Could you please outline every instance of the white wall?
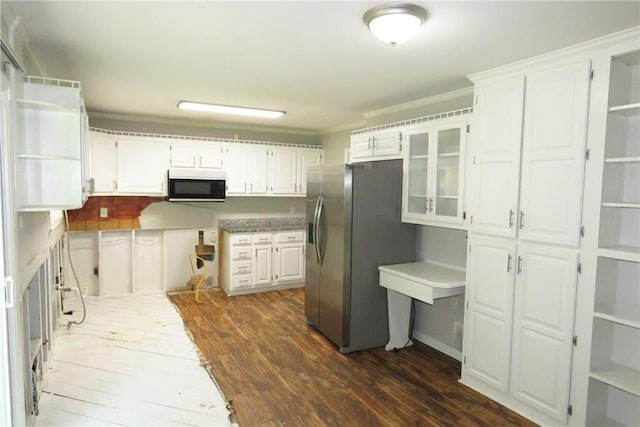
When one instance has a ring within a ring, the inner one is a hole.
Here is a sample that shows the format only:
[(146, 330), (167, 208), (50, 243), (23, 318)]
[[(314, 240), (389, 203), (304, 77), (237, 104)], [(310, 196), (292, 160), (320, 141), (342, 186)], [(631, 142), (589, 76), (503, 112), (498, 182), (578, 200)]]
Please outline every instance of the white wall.
[[(448, 353), (451, 349), (461, 352), (462, 348), (462, 328), (464, 316), (464, 295), (460, 295), (436, 300), (433, 305), (422, 303), (416, 301), (416, 312), (413, 337)], [(466, 264), (467, 232), (463, 230), (456, 230), (437, 227), (419, 226), (417, 242), (417, 260), (430, 261), (449, 265), (453, 267), (465, 269)], [(459, 354), (453, 352), (451, 355), (460, 358)], [(460, 324), (457, 329), (455, 323)]]

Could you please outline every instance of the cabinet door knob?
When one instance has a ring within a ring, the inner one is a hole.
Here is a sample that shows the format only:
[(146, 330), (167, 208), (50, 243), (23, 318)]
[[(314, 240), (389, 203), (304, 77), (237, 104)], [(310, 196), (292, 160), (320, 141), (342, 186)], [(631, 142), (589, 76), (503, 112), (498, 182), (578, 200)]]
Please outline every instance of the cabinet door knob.
[(522, 257), (518, 256), (517, 269), (517, 274), (520, 274), (522, 271)]
[(524, 211), (521, 210), (520, 212), (520, 216), (519, 223), (520, 221), (519, 228), (522, 230), (524, 226), (524, 215), (525, 215)]
[(511, 268), (511, 264), (512, 258), (511, 254), (508, 254), (507, 268), (507, 272), (510, 272)]
[(512, 228), (514, 224), (513, 221), (514, 212), (511, 208), (509, 211), (509, 228)]

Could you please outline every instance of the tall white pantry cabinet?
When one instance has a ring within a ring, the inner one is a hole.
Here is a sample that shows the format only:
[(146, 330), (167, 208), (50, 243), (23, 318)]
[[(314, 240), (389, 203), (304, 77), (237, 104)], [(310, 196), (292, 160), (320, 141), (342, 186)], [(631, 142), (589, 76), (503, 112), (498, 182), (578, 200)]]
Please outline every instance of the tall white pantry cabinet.
[(640, 28), (635, 28), (588, 43), (493, 70), (470, 76), (475, 85), (474, 110), (470, 146), (469, 233), (462, 382), (541, 424), (602, 425), (640, 425), (640, 170)]

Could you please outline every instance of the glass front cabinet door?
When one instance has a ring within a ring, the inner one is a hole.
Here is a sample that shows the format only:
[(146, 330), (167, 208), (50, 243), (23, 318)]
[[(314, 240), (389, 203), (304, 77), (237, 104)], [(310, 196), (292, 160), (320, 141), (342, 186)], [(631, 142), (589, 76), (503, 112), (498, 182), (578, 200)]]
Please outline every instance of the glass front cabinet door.
[(404, 152), (403, 171), (403, 201), (402, 222), (436, 225), (454, 228), (463, 228), (463, 196), (465, 151), (467, 132), (467, 121), (458, 119), (448, 121), (406, 129), (404, 141), (408, 146)]

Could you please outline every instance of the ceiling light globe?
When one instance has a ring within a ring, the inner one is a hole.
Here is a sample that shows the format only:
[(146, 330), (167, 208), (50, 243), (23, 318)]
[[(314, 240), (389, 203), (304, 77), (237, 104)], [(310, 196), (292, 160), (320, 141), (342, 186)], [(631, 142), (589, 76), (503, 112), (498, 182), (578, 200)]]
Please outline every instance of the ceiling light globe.
[(419, 6), (407, 3), (391, 3), (374, 7), (366, 12), (363, 17), (363, 21), (372, 32), (374, 36), (385, 43), (393, 45), (402, 43), (414, 36), (422, 24), (426, 20), (427, 14), (426, 10)]

